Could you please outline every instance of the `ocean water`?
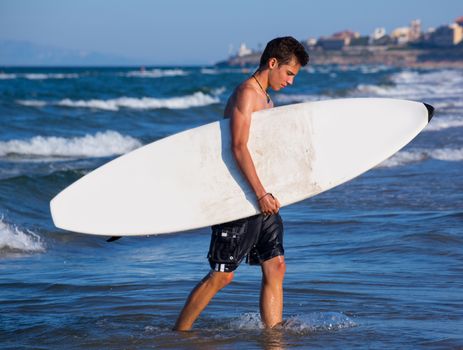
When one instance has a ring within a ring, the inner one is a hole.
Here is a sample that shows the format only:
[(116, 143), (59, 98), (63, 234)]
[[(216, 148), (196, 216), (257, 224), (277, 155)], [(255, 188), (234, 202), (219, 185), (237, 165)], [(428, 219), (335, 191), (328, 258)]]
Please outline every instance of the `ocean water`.
[(189, 292), (209, 270), (206, 255), (209, 243), (209, 228), (168, 235), (124, 238), (108, 244), (104, 238), (61, 231), (52, 226), (48, 205), (49, 200), (66, 186), (114, 157), (171, 134), (220, 119), (226, 100), (233, 88), (250, 74), (239, 69), (207, 67), (91, 68), (2, 68), (0, 75), (0, 349), (142, 349), (160, 348), (179, 349), (326, 349), (462, 349), (463, 345), (463, 70), (393, 68), (381, 66), (312, 66), (301, 71), (293, 86), (271, 96), (277, 105), (345, 97), (390, 97), (424, 101), (437, 107), (435, 117), (423, 132), (400, 152), (359, 178), (316, 197), (282, 209), (285, 226), (286, 262), (284, 327), (270, 331), (263, 329), (258, 312), (260, 269), (242, 264), (237, 271), (234, 282), (218, 294), (198, 320), (191, 332), (178, 333), (171, 330)]

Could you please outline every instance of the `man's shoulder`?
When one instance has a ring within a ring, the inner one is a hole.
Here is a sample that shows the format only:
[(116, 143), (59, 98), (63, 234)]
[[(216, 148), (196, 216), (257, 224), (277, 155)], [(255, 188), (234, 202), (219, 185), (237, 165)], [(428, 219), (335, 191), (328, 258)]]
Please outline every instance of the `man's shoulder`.
[(254, 86), (250, 83), (249, 79), (248, 79), (236, 87), (234, 92), (230, 98), (227, 104), (224, 115), (232, 117), (235, 111), (239, 111), (245, 115), (250, 116), (254, 112), (261, 109), (259, 103), (260, 98), (259, 93)]
[(247, 80), (242, 83), (236, 88), (236, 94), (238, 98), (255, 98), (258, 94), (258, 93), (254, 87), (250, 84), (248, 80)]

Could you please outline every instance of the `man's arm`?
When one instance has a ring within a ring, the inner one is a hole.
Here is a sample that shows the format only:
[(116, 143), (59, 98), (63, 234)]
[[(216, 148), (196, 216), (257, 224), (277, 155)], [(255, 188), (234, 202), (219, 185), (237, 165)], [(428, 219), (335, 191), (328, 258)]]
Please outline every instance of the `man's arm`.
[(251, 155), (247, 146), (251, 122), (251, 115), (254, 110), (254, 104), (257, 98), (255, 90), (251, 88), (242, 87), (236, 93), (236, 100), (232, 110), (230, 124), (231, 128), (232, 146), (232, 152), (239, 167), (259, 200), (260, 209), (265, 214), (277, 213), (279, 209), (280, 205), (277, 199), (269, 195), (266, 195), (266, 191), (259, 178), (256, 171)]

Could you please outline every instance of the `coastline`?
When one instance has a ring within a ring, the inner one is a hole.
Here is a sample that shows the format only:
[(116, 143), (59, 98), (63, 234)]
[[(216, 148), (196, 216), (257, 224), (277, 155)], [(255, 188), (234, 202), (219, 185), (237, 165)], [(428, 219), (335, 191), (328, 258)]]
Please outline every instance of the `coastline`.
[[(423, 49), (419, 48), (404, 48), (388, 46), (355, 46), (351, 47), (347, 47), (341, 50), (324, 50), (320, 48), (309, 48), (310, 63), (318, 65), (380, 65), (415, 68), (463, 68), (463, 47), (438, 49), (438, 48)], [(259, 52), (254, 52), (248, 55), (231, 57), (227, 60), (219, 62), (215, 65), (219, 66), (246, 67), (258, 65), (261, 53)]]

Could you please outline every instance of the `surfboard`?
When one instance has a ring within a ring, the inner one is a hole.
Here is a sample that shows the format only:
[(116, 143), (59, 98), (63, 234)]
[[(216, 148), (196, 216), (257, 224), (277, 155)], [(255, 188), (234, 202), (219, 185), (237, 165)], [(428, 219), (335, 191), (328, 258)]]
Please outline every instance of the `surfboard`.
[[(179, 133), (151, 143), (111, 161), (81, 178), (54, 197), (49, 204), (54, 225), (62, 229), (89, 234), (121, 236), (163, 234), (208, 226), (250, 216), (259, 213), (257, 199), (237, 166), (230, 149), (231, 138), (228, 120), (221, 120)], [(404, 100), (372, 98), (330, 100), (287, 105), (253, 113), (248, 145), (258, 174), (267, 191), (273, 193), (284, 206), (309, 198), (355, 178), (385, 160), (406, 145), (427, 125), (433, 114), (433, 107), (424, 103)]]

